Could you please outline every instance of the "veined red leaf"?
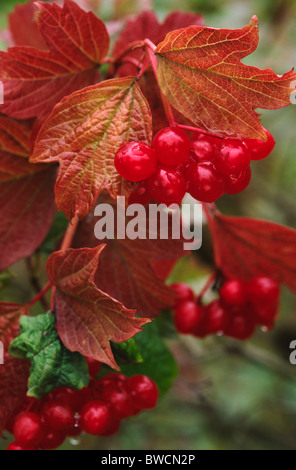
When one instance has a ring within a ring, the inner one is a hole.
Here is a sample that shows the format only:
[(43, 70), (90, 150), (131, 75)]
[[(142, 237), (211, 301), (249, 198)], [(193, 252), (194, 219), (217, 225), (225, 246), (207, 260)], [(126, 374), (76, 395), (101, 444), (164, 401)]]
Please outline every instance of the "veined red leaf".
[(21, 46), (9, 48), (7, 52), (0, 52), (0, 78), (4, 86), (4, 103), (1, 108), (3, 112), (15, 118), (24, 119), (36, 116), (47, 116), (57, 102), (70, 93), (98, 81), (97, 65), (101, 63), (109, 48), (109, 37), (104, 23), (91, 12), (85, 12), (71, 0), (65, 0), (63, 8), (55, 4), (37, 2), (40, 12), (37, 19), (40, 31), (49, 49), (48, 51), (40, 50), (36, 48)]
[(0, 228), (0, 272), (21, 258), (32, 254), (42, 242), (49, 229), (55, 215), (54, 194), (53, 190), (56, 170), (44, 164), (36, 165), (30, 164), (28, 160), (29, 152), (28, 148), (30, 132), (26, 126), (8, 117), (0, 116), (0, 217), (1, 221)]
[(7, 302), (0, 302), (0, 341), (3, 343), (4, 351), (8, 351), (10, 343), (19, 333), (19, 319), (21, 315), (28, 315), (28, 309), (26, 306), (18, 304)]
[(105, 245), (92, 248), (71, 249), (56, 252), (50, 256), (47, 265), (47, 270), (50, 281), (57, 287), (55, 298), (55, 304), (58, 333), (65, 346), (72, 351), (79, 351), (82, 355), (91, 357), (112, 367), (117, 368), (111, 349), (109, 341), (118, 342), (123, 342), (135, 335), (148, 320), (134, 317), (135, 311), (126, 309), (122, 304), (95, 286), (94, 277), (98, 267), (99, 257)]
[(25, 46), (29, 46), (34, 47), (38, 49), (47, 49), (46, 44), (41, 34), (37, 25), (36, 15), (37, 8), (34, 1), (33, 1), (20, 5), (16, 5), (13, 11), (9, 16), (9, 28), (12, 38), (14, 45)]
[(212, 221), (210, 227), (213, 236), (214, 252), (217, 266), (228, 277), (236, 277), (246, 281), (255, 276), (262, 275), (268, 275), (280, 283), (285, 284), (293, 290), (296, 291), (296, 268), (295, 264), (296, 254), (296, 230), (285, 226), (266, 221), (243, 217), (236, 217), (224, 216), (217, 211), (212, 216)]
[(51, 162), (58, 161), (60, 165), (58, 179), (56, 185), (56, 203), (59, 210), (64, 211), (67, 217), (71, 218), (76, 214), (81, 218), (88, 214), (101, 191), (106, 188), (113, 198), (121, 194), (128, 194), (130, 190), (130, 185), (120, 177), (114, 166), (114, 154), (123, 142), (131, 140), (138, 140), (151, 144), (152, 124), (150, 108), (134, 77), (127, 78), (107, 80), (97, 85), (83, 89), (63, 99), (54, 109), (52, 113), (42, 128), (37, 138), (31, 162)]
[(234, 30), (192, 26), (169, 33), (163, 42), (158, 45), (155, 52), (158, 64), (157, 70), (160, 87), (170, 103), (196, 125), (210, 132), (225, 136), (266, 140), (266, 136), (255, 112), (255, 108), (274, 109), (280, 108), (290, 104), (291, 85), (296, 76), (292, 71), (282, 75), (277, 75), (270, 69), (262, 70), (242, 63), (241, 59), (252, 53), (257, 48), (258, 40), (258, 18), (252, 17), (250, 24), (240, 29)]

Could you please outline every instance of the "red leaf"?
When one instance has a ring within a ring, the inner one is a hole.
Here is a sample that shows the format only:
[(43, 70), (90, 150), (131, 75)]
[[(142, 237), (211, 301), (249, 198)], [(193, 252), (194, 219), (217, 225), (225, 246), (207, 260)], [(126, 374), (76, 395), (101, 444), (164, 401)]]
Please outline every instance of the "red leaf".
[(215, 212), (212, 216), (210, 227), (212, 232), (215, 258), (217, 266), (228, 277), (235, 277), (247, 281), (254, 276), (263, 275), (268, 275), (280, 283), (284, 283), (293, 290), (296, 290), (296, 267), (295, 263), (296, 255), (296, 230), (275, 223), (243, 217), (231, 217)]
[(29, 362), (25, 360), (15, 359), (11, 357), (8, 353), (10, 342), (19, 334), (19, 316), (28, 314), (28, 310), (26, 306), (12, 303), (0, 302), (0, 340), (3, 344), (4, 352), (4, 364), (0, 364), (0, 435), (14, 411), (22, 401), (27, 392), (27, 383), (29, 375)]
[(66, 0), (62, 9), (56, 4), (36, 3), (41, 11), (38, 17), (38, 25), (41, 33), (50, 51), (45, 51), (29, 47), (20, 46), (9, 48), (7, 52), (0, 52), (0, 78), (3, 83), (5, 92), (2, 112), (17, 118), (24, 119), (36, 116), (46, 116), (59, 101), (66, 95), (78, 89), (94, 83), (98, 78), (96, 67), (100, 64), (107, 53), (109, 46), (109, 37), (103, 22), (92, 13), (83, 11), (72, 0)]
[(134, 77), (127, 78), (107, 80), (97, 85), (83, 89), (63, 99), (55, 108), (38, 135), (31, 161), (36, 162), (50, 162), (59, 161), (60, 167), (56, 188), (56, 203), (59, 210), (64, 211), (67, 217), (72, 218), (76, 213), (81, 218), (88, 214), (95, 201), (103, 189), (107, 189), (112, 197), (130, 192), (130, 186), (117, 172), (114, 165), (114, 157), (115, 153), (122, 143), (129, 140), (139, 140), (151, 144), (152, 126), (150, 108)]
[[(160, 239), (158, 231), (157, 239), (116, 239), (116, 228), (114, 240), (103, 239), (106, 246), (100, 256), (100, 260), (95, 277), (95, 282), (100, 289), (122, 302), (128, 308), (136, 309), (139, 316), (143, 316), (151, 318), (159, 315), (160, 311), (172, 305), (173, 299), (171, 289), (165, 284), (165, 280), (179, 257), (187, 255), (183, 247), (183, 240), (171, 239)], [(98, 219), (92, 212), (80, 223), (74, 242), (74, 246), (96, 246), (102, 242), (94, 237), (94, 227)], [(114, 202), (115, 225), (118, 216)], [(147, 229), (150, 216), (147, 212)], [(113, 203), (110, 199), (105, 199), (104, 202)], [(125, 223), (129, 221), (130, 217), (126, 217)], [(140, 226), (145, 226), (146, 219)], [(103, 202), (100, 198), (97, 203)]]
[(21, 258), (31, 255), (40, 245), (47, 233), (53, 220), (55, 212), (53, 188), (55, 176), (55, 169), (45, 165), (34, 165), (29, 163), (28, 159), (29, 151), (28, 147), (30, 132), (24, 125), (6, 117), (0, 116), (0, 217), (1, 221), (0, 228), (0, 271), (6, 268)]
[(38, 28), (35, 14), (37, 10), (34, 2), (29, 2), (23, 5), (16, 5), (14, 10), (9, 16), (9, 26), (14, 45), (35, 47), (38, 49), (47, 49), (46, 44)]
[(100, 245), (99, 247), (91, 248), (72, 249), (56, 252), (50, 256), (47, 265), (47, 270), (50, 281), (57, 287), (55, 301), (58, 333), (66, 347), (72, 351), (78, 351), (85, 356), (91, 357), (112, 367), (117, 368), (110, 346), (109, 341), (122, 342), (134, 336), (148, 320), (134, 317), (134, 311), (126, 309), (122, 304), (101, 290), (95, 285), (94, 278), (99, 262), (99, 257), (105, 245)]
[(237, 30), (207, 28), (198, 26), (192, 26), (169, 33), (163, 42), (158, 45), (155, 52), (158, 60), (158, 78), (161, 89), (171, 104), (180, 112), (197, 126), (222, 136), (233, 136), (241, 138), (246, 138), (266, 140), (266, 136), (255, 112), (255, 108), (275, 109), (290, 105), (291, 86), (296, 74), (289, 72), (281, 76), (276, 74), (270, 69), (263, 70), (243, 64), (241, 59), (252, 53), (256, 49), (258, 42), (258, 23), (257, 18), (253, 17), (249, 25)]

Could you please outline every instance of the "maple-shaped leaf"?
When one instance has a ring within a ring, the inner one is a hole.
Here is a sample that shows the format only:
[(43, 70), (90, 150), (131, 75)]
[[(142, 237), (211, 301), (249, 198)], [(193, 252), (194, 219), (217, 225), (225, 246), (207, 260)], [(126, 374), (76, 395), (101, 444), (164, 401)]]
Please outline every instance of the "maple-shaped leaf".
[(11, 342), (9, 350), (10, 354), (14, 357), (28, 359), (31, 363), (27, 395), (40, 398), (55, 388), (64, 386), (75, 389), (80, 389), (87, 386), (89, 382), (89, 374), (86, 360), (82, 355), (77, 352), (70, 352), (62, 343), (55, 327), (55, 316), (50, 312), (32, 317), (26, 316), (20, 317), (20, 334)]
[(46, 236), (54, 217), (55, 212), (54, 197), (54, 185), (56, 169), (44, 164), (36, 165), (30, 164), (28, 160), (30, 131), (25, 125), (5, 116), (0, 116), (0, 245), (0, 272), (21, 258), (31, 255), (38, 247)]
[(29, 374), (29, 362), (25, 360), (15, 359), (10, 356), (8, 352), (9, 346), (11, 342), (19, 333), (19, 320), (20, 316), (29, 314), (26, 306), (18, 304), (6, 302), (0, 302), (0, 341), (2, 342), (4, 354), (4, 364), (0, 364), (0, 434), (1, 434), (16, 407), (20, 404), (26, 394), (27, 386), (27, 382)]
[[(138, 219), (143, 230), (148, 232), (145, 239), (118, 238), (116, 226), (119, 220), (120, 225), (128, 227), (128, 224), (132, 221), (132, 217), (125, 217), (122, 211), (118, 211), (114, 202), (107, 198), (102, 197), (98, 199), (96, 207), (101, 203), (113, 204), (114, 214), (114, 239), (103, 238), (103, 243), (107, 244), (100, 256), (100, 261), (95, 276), (95, 282), (100, 289), (122, 302), (128, 308), (136, 309), (139, 316), (143, 316), (151, 318), (159, 315), (161, 310), (171, 306), (173, 302), (173, 294), (170, 288), (165, 284), (165, 280), (178, 259), (189, 253), (183, 248), (184, 239), (171, 239), (169, 228), (167, 239), (161, 239), (159, 227), (155, 235), (155, 239), (149, 239), (148, 229), (149, 225), (149, 211), (145, 212), (144, 219)], [(101, 243), (94, 235), (94, 228), (99, 219), (92, 211), (79, 225), (74, 241), (74, 247), (88, 246), (93, 247)]]
[(157, 71), (159, 83), (162, 91), (173, 106), (196, 125), (210, 132), (225, 136), (266, 140), (266, 136), (254, 108), (275, 109), (291, 104), (290, 98), (292, 83), (296, 78), (296, 74), (291, 71), (283, 75), (277, 75), (270, 69), (261, 69), (243, 64), (241, 59), (252, 53), (256, 49), (258, 42), (258, 18), (252, 17), (250, 24), (240, 29), (230, 30), (196, 26), (192, 26), (169, 33), (163, 42), (158, 45), (155, 51), (158, 64)]
[(267, 221), (250, 218), (225, 216), (216, 211), (211, 215), (210, 228), (212, 233), (215, 259), (216, 264), (227, 277), (232, 277), (239, 278), (246, 281), (255, 276), (266, 275), (276, 280), (277, 282), (285, 284), (293, 290), (296, 291), (296, 267), (295, 263), (296, 255), (296, 230), (288, 227)]
[[(156, 15), (153, 11), (143, 11), (134, 18), (127, 21), (123, 29), (115, 42), (113, 49), (112, 54), (115, 59), (120, 56), (123, 51), (133, 42), (143, 40), (149, 38), (153, 43), (157, 44), (165, 38), (166, 34), (173, 30), (189, 26), (190, 25), (203, 25), (203, 19), (201, 15), (189, 12), (185, 13), (180, 11), (176, 11), (171, 13), (165, 18), (163, 23), (159, 22)], [(137, 74), (137, 67), (132, 64), (125, 64), (119, 68), (118, 73), (122, 76)], [(124, 58), (131, 57), (136, 60), (140, 60), (143, 55), (143, 50), (134, 50), (125, 55)]]
[(93, 248), (70, 249), (56, 252), (49, 257), (47, 264), (47, 270), (50, 281), (56, 286), (55, 304), (57, 327), (58, 333), (64, 344), (71, 351), (77, 351), (86, 356), (91, 357), (112, 367), (117, 368), (110, 346), (109, 341), (116, 342), (122, 342), (134, 336), (148, 320), (141, 318), (135, 318), (135, 311), (127, 309), (118, 301), (97, 287), (94, 281), (94, 277), (98, 267), (99, 257), (105, 245)]
[(138, 140), (151, 144), (152, 126), (150, 108), (134, 77), (128, 77), (119, 79), (112, 79), (76, 92), (62, 100), (54, 109), (52, 113), (44, 124), (37, 138), (31, 162), (52, 162), (57, 161), (61, 164), (55, 190), (57, 207), (60, 211), (64, 211), (67, 217), (71, 218), (76, 214), (81, 218), (87, 215), (102, 190), (107, 189), (112, 197), (130, 192), (131, 186), (118, 173), (114, 165), (114, 154), (124, 141)]
[(102, 61), (107, 53), (109, 46), (109, 37), (104, 23), (91, 12), (85, 12), (71, 0), (65, 0), (63, 8), (55, 4), (37, 2), (40, 12), (37, 17), (37, 21), (40, 32), (49, 50), (45, 50), (24, 46), (10, 47), (7, 52), (0, 52), (0, 78), (4, 86), (4, 103), (1, 107), (1, 111), (15, 118), (24, 119), (37, 116), (47, 116), (55, 105), (67, 94), (98, 81), (97, 67)]
[(36, 14), (37, 9), (34, 0), (23, 5), (16, 5), (13, 11), (9, 16), (9, 29), (14, 45), (25, 46), (29, 46), (34, 47), (38, 49), (47, 49), (46, 44), (39, 30), (37, 23)]

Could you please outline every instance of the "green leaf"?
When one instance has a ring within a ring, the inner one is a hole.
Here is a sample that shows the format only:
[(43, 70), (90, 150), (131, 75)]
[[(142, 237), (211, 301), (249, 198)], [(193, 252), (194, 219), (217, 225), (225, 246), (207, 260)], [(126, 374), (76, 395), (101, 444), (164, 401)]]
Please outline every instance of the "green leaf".
[(135, 340), (139, 351), (143, 359), (143, 362), (139, 364), (122, 365), (121, 372), (129, 376), (136, 374), (143, 374), (148, 376), (155, 381), (159, 389), (160, 396), (164, 395), (169, 390), (178, 374), (178, 367), (172, 354), (167, 347), (161, 336), (158, 322), (158, 318), (152, 322), (145, 325), (142, 331), (135, 336)]
[(28, 383), (28, 395), (39, 398), (46, 394), (55, 388), (65, 386), (76, 389), (80, 389), (88, 385), (89, 379), (88, 368), (86, 360), (80, 353), (69, 351), (62, 343), (55, 328), (55, 317), (51, 312), (33, 317), (25, 316), (20, 317), (20, 324), (21, 332), (19, 336), (14, 339), (10, 345), (10, 354), (15, 357), (20, 358), (25, 358), (31, 361), (30, 375)]
[(111, 348), (115, 358), (116, 362), (120, 364), (130, 364), (130, 363), (134, 364), (143, 363), (143, 358), (140, 352), (136, 342), (134, 338), (131, 338), (126, 341), (122, 343), (112, 343)]

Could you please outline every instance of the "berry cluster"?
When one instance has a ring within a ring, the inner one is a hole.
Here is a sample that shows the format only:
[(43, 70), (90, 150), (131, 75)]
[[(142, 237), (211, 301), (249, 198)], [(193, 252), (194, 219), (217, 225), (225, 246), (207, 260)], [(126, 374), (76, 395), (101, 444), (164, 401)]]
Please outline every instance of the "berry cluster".
[(195, 136), (192, 143), (187, 134), (178, 127), (167, 127), (160, 130), (155, 136), (151, 147), (142, 142), (135, 141), (123, 143), (116, 153), (114, 163), (119, 174), (126, 179), (138, 184), (131, 196), (129, 202), (134, 203), (146, 204), (152, 201), (169, 205), (175, 203), (180, 204), (186, 192), (199, 201), (211, 203), (215, 201), (224, 194), (235, 194), (244, 190), (248, 185), (251, 179), (251, 173), (250, 164), (251, 160), (259, 160), (268, 156), (274, 147), (275, 141), (268, 130), (264, 129), (267, 136), (267, 142), (254, 139), (241, 140), (233, 138), (220, 138), (205, 134), (199, 134)]
[(58, 448), (64, 441), (67, 436), (72, 437), (78, 436), (83, 432), (94, 435), (107, 437), (117, 433), (122, 419), (139, 413), (143, 410), (155, 408), (158, 398), (158, 389), (154, 381), (145, 375), (135, 375), (129, 378), (119, 373), (109, 373), (98, 379), (93, 378), (97, 373), (100, 364), (90, 360), (89, 365), (90, 375), (95, 373), (88, 386), (81, 390), (74, 390), (66, 387), (56, 388), (40, 400), (34, 398), (26, 397), (23, 403), (10, 419), (6, 429), (14, 435), (15, 441), (8, 445), (7, 450), (48, 450)]
[(206, 305), (202, 305), (200, 301), (196, 301), (194, 294), (191, 288), (185, 284), (181, 283), (175, 283), (170, 286), (175, 290), (176, 297), (174, 311), (174, 322), (177, 332), (184, 334), (190, 334), (199, 338), (203, 338), (211, 334), (222, 334), (236, 339), (245, 340), (249, 338), (254, 332), (258, 324), (266, 330), (273, 328), (274, 323), (278, 310), (278, 305), (280, 290), (278, 283), (268, 277), (258, 277), (252, 278), (247, 284), (238, 279), (232, 279), (225, 281), (219, 291), (219, 298), (212, 301)]

